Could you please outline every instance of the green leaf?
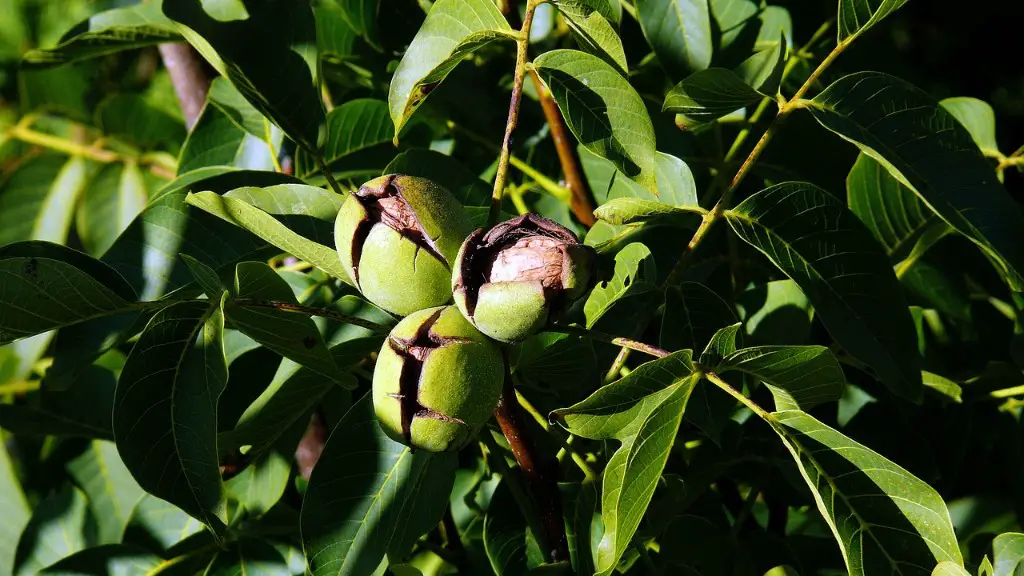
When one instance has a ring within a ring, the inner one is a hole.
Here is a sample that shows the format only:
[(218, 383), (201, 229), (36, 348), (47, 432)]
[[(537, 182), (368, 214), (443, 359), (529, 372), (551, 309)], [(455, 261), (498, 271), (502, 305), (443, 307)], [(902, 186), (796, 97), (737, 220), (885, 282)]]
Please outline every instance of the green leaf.
[(690, 73), (705, 69), (710, 65), (712, 56), (712, 36), (708, 0), (637, 0), (638, 18), (645, 36), (658, 58), (659, 63), (675, 78), (685, 77)]
[[(233, 450), (249, 444), (248, 455), (257, 455), (266, 451), (299, 419), (308, 413), (329, 392), (337, 385), (308, 368), (303, 367), (286, 359), (279, 367), (270, 385), (250, 405), (240, 417), (234, 429), (221, 435), (220, 443), (222, 449)], [(379, 350), (383, 340), (382, 336), (373, 336), (345, 341), (330, 348), (335, 362), (340, 368), (350, 368)], [(353, 377), (345, 375), (345, 389), (354, 385)]]
[(203, 572), (204, 576), (246, 576), (250, 574), (264, 576), (290, 576), (292, 573), (285, 558), (279, 550), (268, 541), (263, 539), (249, 538), (240, 540), (223, 551), (218, 551), (207, 569)]
[(31, 50), (23, 55), (24, 65), (35, 67), (55, 66), (81, 60), (181, 39), (172, 22), (163, 16), (160, 1), (154, 1), (97, 13), (62, 35), (56, 46), (50, 48)]
[(302, 537), (310, 571), (315, 575), (371, 574), (394, 546), (408, 544), (436, 525), (444, 511), (453, 482), (457, 459), (454, 453), (412, 452), (409, 448), (389, 439), (376, 423), (370, 398), (368, 394), (351, 408), (332, 433), (312, 474), (303, 503), (301, 518)]
[(46, 385), (40, 393), (38, 405), (0, 403), (0, 426), (16, 435), (33, 436), (43, 436), (47, 435), (104, 439), (113, 439), (110, 421), (116, 380), (112, 371), (91, 364), (80, 373), (71, 386), (65, 390)]
[(46, 498), (33, 510), (32, 517), (21, 536), (18, 546), (18, 567), (14, 574), (28, 576), (36, 574), (42, 569), (91, 545), (86, 535), (89, 516), (87, 499), (83, 492), (69, 484), (65, 484), (59, 491)]
[(957, 383), (951, 380), (936, 374), (926, 371), (922, 371), (922, 378), (925, 386), (957, 403), (962, 403), (962, 387)]
[(97, 107), (96, 116), (99, 125), (105, 135), (119, 138), (144, 150), (161, 146), (176, 151), (185, 134), (185, 128), (180, 119), (149, 103), (142, 95), (135, 93), (115, 93), (103, 99)]
[(280, 500), (285, 490), (291, 470), (291, 459), (276, 451), (272, 450), (262, 454), (236, 476), (225, 482), (225, 487), (232, 496), (239, 501), (250, 515), (257, 518), (263, 515)]
[(76, 229), (86, 250), (92, 255), (100, 257), (111, 247), (118, 237), (135, 219), (145, 208), (148, 201), (148, 194), (144, 177), (137, 164), (132, 162), (108, 164), (102, 167), (91, 180), (76, 214)]
[(962, 566), (960, 564), (948, 561), (944, 561), (937, 564), (930, 576), (971, 576), (971, 574)]
[(775, 398), (777, 410), (799, 409), (807, 410), (818, 404), (836, 401), (843, 395), (846, 380), (839, 362), (827, 347), (819, 346), (762, 346), (739, 350), (726, 357), (718, 367), (720, 373), (736, 370), (750, 375), (766, 384)]
[(90, 170), (87, 162), (80, 157), (67, 158), (60, 155), (46, 154), (31, 158), (18, 165), (0, 184), (0, 245), (27, 240), (42, 240), (63, 244), (67, 239), (78, 197), (85, 188)]
[(568, 25), (573, 32), (579, 46), (585, 51), (600, 58), (625, 75), (629, 69), (622, 42), (614, 26), (602, 12), (584, 1), (571, 1), (555, 2), (560, 9)]
[(290, 229), (308, 239), (324, 245), (333, 246), (333, 233), (336, 216), (345, 198), (328, 190), (311, 186), (287, 184), (274, 186), (237, 188), (226, 193), (226, 197), (241, 200), (261, 210), (277, 217)]
[[(378, 146), (390, 147), (395, 135), (395, 129), (389, 117), (388, 105), (384, 101), (366, 98), (351, 100), (333, 109), (327, 116), (327, 136), (323, 152), (324, 159), (329, 167), (352, 154)], [(320, 170), (316, 160), (311, 154), (300, 150), (296, 162), (296, 175), (301, 178), (308, 178)]]
[(492, 496), (483, 523), (483, 545), (492, 570), (495, 576), (524, 576), (529, 573), (527, 545), (528, 534), (526, 521), (515, 499), (507, 481), (502, 481)]
[(181, 257), (188, 267), (196, 281), (210, 300), (219, 299), (223, 293), (229, 291), (215, 270), (192, 257), (186, 254), (182, 254)]
[(613, 225), (633, 224), (654, 219), (659, 217), (690, 213), (699, 211), (683, 209), (656, 201), (633, 198), (616, 198), (602, 205), (594, 211), (594, 215), (598, 218)]
[(668, 457), (690, 395), (699, 378), (699, 373), (693, 373), (690, 351), (682, 351), (644, 364), (619, 381), (599, 389), (585, 400), (571, 407), (553, 412), (551, 417), (559, 419), (570, 433), (594, 439), (616, 438), (622, 444), (609, 461), (603, 475), (601, 510), (605, 531), (596, 550), (597, 574), (608, 575), (614, 570), (624, 551), (628, 548), (653, 495)]
[(773, 426), (791, 453), (822, 514), (839, 543), (847, 569), (852, 576), (862, 576), (909, 571), (926, 575), (939, 561), (949, 561), (962, 566), (963, 562), (945, 503), (935, 490), (902, 468), (801, 411), (791, 410), (773, 413)]
[[(655, 159), (655, 172), (658, 189), (657, 195), (644, 188), (617, 170), (611, 162), (589, 152), (580, 146), (579, 150), (586, 170), (591, 176), (592, 186), (598, 188), (599, 196), (602, 200), (600, 210), (607, 204), (620, 199), (631, 199), (663, 204), (662, 208), (651, 206), (651, 210), (664, 210), (669, 206), (683, 209), (687, 211), (700, 211), (697, 201), (696, 185), (689, 167), (680, 159), (665, 153), (658, 152)], [(642, 206), (647, 204), (637, 204), (623, 203), (622, 206)], [(609, 217), (618, 220), (616, 216), (609, 215)]]
[(0, 515), (5, 519), (0, 524), (0, 573), (8, 575), (13, 573), (16, 552), (20, 535), (29, 522), (31, 515), (31, 511), (14, 468), (5, 443), (0, 443), (0, 491), (4, 496), (0, 501)]
[(42, 570), (40, 574), (48, 576), (91, 576), (101, 574), (111, 576), (132, 576), (140, 574), (149, 574), (161, 564), (161, 558), (149, 551), (131, 544), (112, 544), (88, 548), (70, 556)]
[[(316, 325), (309, 316), (301, 312), (284, 310), (271, 307), (249, 307), (237, 304), (233, 299), (227, 303), (226, 313), (232, 326), (262, 345), (332, 380), (343, 379)], [(260, 302), (275, 301), (298, 306), (293, 292), (285, 280), (263, 262), (242, 262), (236, 268), (234, 294), (236, 298)]]
[(992, 543), (994, 560), (994, 576), (1015, 576), (1020, 573), (1019, 567), (1024, 561), (1024, 534), (1009, 532), (996, 536)]
[(919, 399), (922, 392), (919, 355), (916, 348), (916, 333), (900, 288), (886, 257), (860, 221), (837, 200), (821, 189), (806, 183), (784, 183), (761, 191), (726, 213), (727, 221), (740, 238), (760, 251), (800, 286), (834, 339), (852, 355), (871, 367), (879, 377), (894, 393), (912, 400)]
[(807, 108), (822, 125), (857, 145), (861, 150), (878, 161), (946, 222), (974, 242), (1001, 267), (1013, 290), (1024, 290), (1024, 242), (1020, 234), (1024, 227), (1024, 219), (1018, 206), (998, 182), (990, 165), (980, 152), (969, 134), (956, 119), (926, 93), (900, 79), (880, 73), (862, 72), (841, 78), (807, 103)]
[(134, 295), (129, 285), (110, 267), (81, 253), (59, 245), (41, 242), (20, 242), (0, 247), (0, 274), (4, 279), (4, 290), (0, 291), (0, 343), (5, 343), (57, 328), (131, 309)]
[(161, 310), (150, 321), (127, 359), (117, 386), (113, 416), (114, 436), (121, 458), (141, 486), (149, 493), (168, 500), (217, 531), (223, 530), (227, 520), (225, 493), (220, 473), (217, 446), (217, 401), (227, 382), (227, 368), (223, 339), (224, 319), (222, 301), (175, 303)]
[(322, 60), (344, 63), (357, 57), (358, 36), (346, 19), (339, 4), (335, 2), (317, 2), (313, 7), (316, 21), (319, 55)]
[(838, 18), (838, 41), (847, 43), (851, 42), (862, 33), (879, 22), (893, 12), (900, 8), (907, 0), (840, 0)]
[(714, 121), (739, 109), (759, 102), (764, 96), (749, 85), (733, 71), (722, 68), (709, 68), (690, 75), (670, 90), (666, 96), (661, 111), (681, 114), (690, 122), (696, 124)]
[[(656, 281), (657, 275), (653, 257), (649, 249), (641, 243), (631, 243), (615, 255), (615, 270), (612, 279), (598, 284), (587, 299), (584, 308), (588, 328), (594, 328), (607, 314), (610, 318), (605, 322), (624, 328), (629, 325), (625, 320), (636, 312), (636, 305), (649, 302), (651, 295), (657, 291)], [(609, 315), (610, 311), (615, 311), (615, 315)]]
[(744, 82), (765, 96), (774, 97), (778, 95), (783, 73), (786, 64), (787, 46), (786, 39), (783, 33), (778, 41), (771, 44), (766, 48), (749, 57), (737, 66), (734, 71)]
[(379, 50), (378, 9), (380, 0), (337, 0), (338, 5), (345, 20), (354, 31), (371, 45)]
[(100, 544), (115, 544), (121, 542), (126, 527), (135, 507), (144, 495), (142, 488), (136, 483), (118, 455), (116, 446), (111, 442), (99, 440), (92, 440), (85, 452), (67, 464), (67, 470), (78, 486), (87, 496), (90, 511), (97, 524), (96, 542)]
[(177, 507), (155, 496), (145, 495), (135, 508), (132, 516), (131, 525), (141, 529), (158, 544), (166, 550), (190, 536), (203, 531), (203, 524)]
[(165, 2), (163, 9), (164, 15), (180, 24), (182, 34), (222, 76), (226, 77), (256, 109), (276, 124), (294, 141), (310, 151), (318, 150), (324, 131), (325, 115), (319, 89), (315, 19), (308, 3), (294, 5), (289, 3), (269, 2), (238, 4), (235, 11), (227, 14), (213, 13), (226, 6), (198, 0)]
[(565, 513), (567, 542), (573, 567), (577, 574), (590, 574), (594, 572), (591, 542), (595, 524), (599, 522), (598, 497), (596, 483), (587, 481), (580, 483), (560, 483), (559, 487), (562, 495), (563, 509)]
[(495, 40), (515, 40), (516, 34), (491, 0), (437, 0), (431, 7), (426, 18), (408, 47), (392, 78), (388, 98), (390, 114), (396, 134), (400, 134), (404, 125), (426, 98), (466, 56)]
[(737, 323), (724, 327), (718, 330), (713, 334), (699, 358), (699, 364), (707, 369), (718, 370), (726, 357), (732, 355), (737, 350), (737, 340), (742, 324)]
[(995, 113), (990, 105), (986, 102), (978, 99), (967, 97), (955, 97), (941, 100), (940, 105), (956, 118), (959, 123), (970, 133), (974, 141), (985, 156), (999, 156), (999, 151), (995, 133), (996, 129)]
[(564, 388), (579, 389), (589, 389), (598, 382), (597, 361), (592, 341), (586, 338), (550, 332), (544, 332), (530, 337), (520, 345), (509, 350), (513, 371), (521, 382), (533, 384), (554, 389)]
[(383, 174), (404, 174), (422, 177), (432, 180), (446, 188), (466, 207), (489, 206), (491, 195), (491, 187), (463, 164), (450, 156), (435, 151), (414, 148), (398, 155), (385, 169)]
[(654, 130), (642, 98), (623, 76), (602, 60), (595, 56), (572, 50), (555, 50), (544, 53), (534, 61), (535, 68), (550, 90), (561, 111), (566, 123), (579, 142), (592, 152), (609, 160), (622, 172), (649, 190), (656, 191), (655, 156), (656, 146)]
[(680, 159), (674, 156), (660, 152), (658, 152), (655, 161), (655, 168), (658, 193), (658, 198), (663, 202), (679, 207), (698, 208), (696, 185), (690, 168)]
[(809, 341), (811, 325), (814, 311), (805, 294), (794, 281), (788, 279), (768, 282), (762, 285), (752, 287), (740, 295), (737, 303), (746, 326), (746, 333), (751, 343), (803, 344)]
[(291, 230), (268, 213), (240, 199), (221, 196), (211, 191), (188, 194), (186, 202), (226, 221), (244, 228), (282, 250), (314, 265), (334, 277), (348, 281), (348, 277), (340, 263), (335, 249), (310, 240)]
[(661, 347), (671, 350), (689, 349), (694, 350), (703, 349), (719, 328), (735, 323), (737, 319), (735, 313), (727, 302), (709, 288), (697, 282), (684, 282), (679, 285), (668, 288), (666, 295), (666, 306), (659, 339)]

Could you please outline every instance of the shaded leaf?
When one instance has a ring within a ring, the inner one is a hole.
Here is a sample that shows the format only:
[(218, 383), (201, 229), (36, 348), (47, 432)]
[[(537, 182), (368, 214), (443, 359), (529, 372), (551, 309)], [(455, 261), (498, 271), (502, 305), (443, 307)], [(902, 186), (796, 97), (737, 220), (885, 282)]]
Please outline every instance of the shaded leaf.
[[(395, 135), (395, 129), (389, 117), (388, 105), (384, 101), (366, 98), (348, 101), (333, 109), (327, 116), (327, 136), (323, 152), (324, 159), (327, 165), (331, 166), (349, 155), (381, 145), (390, 147)], [(297, 154), (296, 175), (302, 178), (308, 178), (320, 170), (315, 157), (303, 150)]]
[(659, 340), (661, 347), (671, 350), (689, 349), (694, 350), (703, 349), (718, 329), (735, 323), (737, 318), (729, 304), (708, 287), (696, 282), (684, 282), (679, 285), (668, 288), (666, 292), (666, 306)]
[(96, 542), (100, 544), (113, 544), (120, 543), (135, 506), (144, 497), (144, 492), (135, 481), (119, 457), (116, 446), (110, 441), (93, 440), (85, 452), (67, 464), (68, 472), (87, 497), (90, 511), (97, 524)]
[(949, 561), (959, 565), (963, 563), (948, 511), (941, 497), (929, 486), (902, 468), (801, 411), (791, 410), (774, 413), (774, 427), (793, 456), (822, 514), (839, 543), (848, 572), (854, 576), (894, 573), (928, 574), (938, 562)]
[(538, 383), (551, 388), (570, 387), (574, 389), (591, 389), (593, 384), (598, 383), (597, 362), (592, 341), (588, 339), (550, 332), (544, 332), (530, 337), (519, 346), (510, 350), (513, 371), (521, 381), (529, 383)]
[(435, 151), (414, 148), (398, 155), (384, 170), (383, 174), (404, 174), (422, 177), (432, 180), (448, 189), (466, 208), (490, 206), (491, 187), (463, 164), (450, 156)]
[(103, 99), (97, 107), (96, 116), (99, 125), (105, 135), (117, 137), (144, 149), (149, 149), (161, 146), (176, 151), (185, 133), (185, 128), (180, 119), (149, 103), (142, 95), (134, 93), (115, 93)]
[[(315, 21), (310, 5), (273, 2), (250, 2), (233, 6), (203, 2), (199, 0), (177, 0), (163, 4), (163, 14), (181, 25), (182, 34), (222, 76), (226, 77), (253, 106), (280, 127), (289, 137), (308, 150), (317, 150), (324, 130), (325, 114), (320, 96), (317, 74)], [(221, 8), (227, 10), (224, 14), (218, 13)]]
[(857, 145), (864, 152), (878, 161), (944, 220), (975, 243), (1001, 267), (1013, 289), (1024, 289), (1020, 274), (1024, 272), (1024, 242), (1021, 237), (1024, 219), (1018, 206), (997, 181), (994, 173), (969, 134), (954, 117), (924, 92), (904, 81), (881, 73), (863, 72), (841, 78), (808, 103), (808, 109), (822, 125)]
[(249, 538), (240, 540), (225, 550), (218, 552), (209, 566), (204, 572), (204, 576), (247, 576), (251, 574), (262, 576), (292, 576), (288, 564), (282, 553), (269, 542), (262, 539)]
[(768, 282), (763, 285), (754, 287), (741, 294), (737, 303), (744, 319), (746, 334), (751, 343), (803, 344), (808, 342), (814, 310), (803, 291), (793, 280), (788, 279)]
[(224, 483), (229, 493), (240, 502), (249, 514), (255, 517), (260, 517), (279, 501), (285, 490), (291, 470), (291, 461), (281, 453), (271, 450), (257, 458), (239, 474)]
[(373, 46), (379, 48), (378, 12), (380, 0), (336, 0), (346, 21), (355, 32)]
[(0, 291), (0, 344), (57, 328), (131, 309), (134, 295), (130, 286), (110, 267), (77, 251), (59, 245), (42, 242), (20, 242), (0, 247), (0, 276), (4, 277), (4, 290)]
[(693, 123), (711, 122), (736, 110), (759, 102), (764, 97), (733, 71), (722, 68), (709, 68), (691, 75), (672, 88), (666, 96), (662, 107), (662, 111), (680, 114)]
[(838, 18), (838, 41), (843, 42), (850, 42), (862, 33), (902, 6), (908, 0), (840, 0)]
[(55, 46), (45, 49), (29, 50), (23, 57), (24, 64), (31, 66), (55, 66), (80, 60), (180, 39), (179, 34), (172, 23), (161, 13), (161, 2), (155, 1), (101, 12), (80, 23), (63, 35)]
[(819, 188), (805, 183), (784, 183), (761, 191), (726, 213), (729, 224), (739, 237), (763, 253), (800, 286), (834, 339), (852, 355), (867, 364), (894, 393), (913, 400), (921, 397), (920, 359), (916, 347), (916, 333), (898, 283), (884, 254), (873, 241), (862, 223), (837, 200)]
[(0, 245), (29, 240), (43, 240), (62, 244), (66, 242), (77, 202), (88, 181), (90, 167), (82, 157), (69, 158), (54, 154), (46, 154), (31, 158), (18, 165), (11, 173), (7, 174), (0, 185)]
[(155, 496), (147, 495), (136, 505), (130, 524), (141, 529), (164, 549), (168, 549), (190, 536), (203, 531), (203, 524), (177, 507)]
[(44, 569), (39, 573), (48, 576), (93, 576), (97, 575), (116, 576), (132, 576), (151, 573), (162, 561), (160, 557), (145, 549), (129, 544), (110, 544), (88, 548), (70, 556)]
[[(310, 570), (314, 575), (371, 574), (392, 546), (408, 544), (436, 525), (447, 504), (453, 481), (457, 458), (451, 453), (412, 452), (409, 448), (389, 439), (376, 423), (370, 398), (368, 394), (351, 408), (332, 433), (312, 474), (303, 503), (301, 518), (302, 537)], [(436, 515), (412, 514), (422, 506), (432, 508)]]
[(568, 126), (580, 143), (592, 152), (609, 160), (622, 172), (649, 190), (657, 190), (655, 170), (655, 134), (643, 100), (626, 79), (601, 59), (582, 52), (570, 50), (554, 50), (545, 53), (534, 61), (536, 70), (550, 90)]
[(86, 535), (89, 516), (87, 498), (82, 491), (66, 483), (62, 489), (46, 498), (34, 508), (31, 519), (21, 536), (18, 546), (16, 575), (34, 575), (44, 568), (58, 561), (86, 548), (91, 544)]
[(774, 395), (777, 410), (800, 409), (807, 410), (818, 404), (839, 400), (843, 393), (846, 380), (839, 362), (828, 348), (821, 346), (763, 346), (739, 350), (724, 358), (718, 369), (720, 373), (736, 370), (750, 375), (766, 384)]
[(7, 575), (13, 573), (16, 553), (20, 536), (30, 519), (32, 512), (26, 499), (7, 449), (6, 443), (0, 443), (0, 491), (4, 496), (0, 501), (0, 515), (5, 519), (0, 524), (0, 573)]
[(391, 81), (388, 99), (390, 114), (396, 133), (400, 133), (409, 118), (428, 96), (467, 55), (495, 40), (514, 40), (516, 35), (494, 3), (488, 0), (438, 0), (433, 4), (398, 66)]
[(133, 162), (108, 164), (102, 167), (91, 180), (76, 214), (76, 229), (86, 250), (92, 255), (100, 257), (111, 247), (118, 237), (135, 219), (145, 208), (148, 201), (148, 193), (145, 180), (137, 164)]
[(227, 517), (224, 489), (219, 469), (216, 433), (217, 401), (226, 384), (227, 370), (223, 339), (224, 319), (221, 301), (180, 302), (164, 308), (152, 318), (127, 359), (117, 386), (113, 416), (114, 436), (121, 458), (139, 484), (149, 493), (165, 499), (207, 524), (216, 531), (223, 530)]
[(105, 439), (113, 439), (110, 420), (116, 383), (115, 375), (111, 371), (91, 364), (74, 381), (74, 385), (65, 390), (56, 390), (47, 385), (39, 394), (38, 405), (0, 403), (0, 426), (17, 435), (34, 436), (48, 435)]
[(483, 545), (492, 570), (495, 576), (524, 576), (529, 573), (527, 553), (527, 537), (533, 538), (532, 534), (528, 535), (528, 530), (524, 516), (512, 494), (507, 481), (503, 481), (492, 495), (483, 524)]
[(684, 77), (690, 73), (705, 69), (710, 65), (712, 54), (712, 39), (708, 0), (638, 0), (637, 5), (638, 18), (645, 36), (658, 58), (660, 64), (668, 71), (670, 76), (677, 78)]

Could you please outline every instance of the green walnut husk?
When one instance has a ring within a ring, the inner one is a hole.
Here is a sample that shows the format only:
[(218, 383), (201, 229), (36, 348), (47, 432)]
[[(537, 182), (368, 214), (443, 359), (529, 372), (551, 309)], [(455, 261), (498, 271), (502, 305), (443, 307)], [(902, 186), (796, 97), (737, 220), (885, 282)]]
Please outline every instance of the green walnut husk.
[(596, 254), (591, 247), (580, 244), (572, 232), (555, 222), (534, 214), (527, 214), (499, 224), (488, 231), (477, 230), (466, 239), (457, 258), (452, 284), (456, 305), (477, 329), (491, 338), (504, 342), (518, 342), (535, 333), (562, 314), (591, 288), (595, 280)]
[(409, 315), (395, 326), (380, 351), (374, 372), (372, 388), (374, 406), (381, 428), (393, 439), (415, 449), (438, 452), (459, 450), (473, 440), (490, 417), (498, 402), (505, 372), (504, 362), (498, 345), (475, 329), (454, 306), (429, 308)]
[(473, 227), (460, 203), (444, 188), (424, 178), (401, 175), (388, 175), (368, 181), (347, 199), (338, 214), (335, 225), (335, 243), (343, 266), (358, 289), (369, 301), (393, 314), (404, 316), (423, 309), (449, 303), (451, 299), (451, 270), (462, 241)]

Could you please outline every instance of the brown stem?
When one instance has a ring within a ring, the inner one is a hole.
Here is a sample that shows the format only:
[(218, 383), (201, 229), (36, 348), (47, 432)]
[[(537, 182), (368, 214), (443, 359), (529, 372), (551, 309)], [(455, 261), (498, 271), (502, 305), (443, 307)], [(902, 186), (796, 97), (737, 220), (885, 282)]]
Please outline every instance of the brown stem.
[(158, 48), (165, 67), (168, 71), (188, 128), (192, 129), (205, 103), (211, 80), (203, 68), (199, 57), (195, 50), (186, 42), (160, 44)]
[(569, 559), (560, 495), (557, 485), (557, 461), (542, 457), (537, 451), (535, 446), (527, 436), (523, 421), (522, 412), (510, 377), (506, 376), (502, 394), (494, 415), (512, 450), (514, 456), (526, 480), (528, 489), (539, 509), (544, 537), (547, 541), (551, 562), (557, 562)]
[(321, 455), (328, 438), (328, 432), (319, 414), (313, 413), (309, 425), (296, 450), (295, 457), (299, 473), (307, 482)]
[(546, 86), (542, 83), (535, 71), (531, 69), (530, 73), (533, 84), (539, 96), (541, 106), (548, 124), (566, 182), (571, 193), (570, 207), (578, 220), (588, 228), (597, 223), (593, 213), (595, 208), (589, 184), (583, 173), (577, 151), (573, 144), (575, 140), (571, 138), (557, 105)]

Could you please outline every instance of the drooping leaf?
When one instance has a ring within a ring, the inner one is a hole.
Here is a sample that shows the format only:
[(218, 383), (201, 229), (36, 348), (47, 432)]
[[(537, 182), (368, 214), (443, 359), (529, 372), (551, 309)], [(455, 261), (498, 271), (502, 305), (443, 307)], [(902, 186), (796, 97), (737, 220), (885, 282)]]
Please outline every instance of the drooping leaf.
[(67, 239), (78, 198), (88, 181), (90, 166), (82, 157), (69, 158), (54, 154), (46, 154), (26, 160), (4, 178), (0, 187), (0, 245), (29, 240), (42, 240), (63, 244)]
[(761, 346), (739, 350), (723, 359), (718, 368), (720, 373), (736, 370), (750, 375), (767, 385), (775, 398), (777, 410), (800, 409), (807, 410), (818, 404), (839, 400), (845, 388), (845, 377), (838, 361), (827, 347), (819, 346)]
[(595, 482), (585, 482), (581, 483), (559, 483), (566, 520), (566, 533), (571, 563), (577, 574), (589, 574), (594, 572), (592, 548), (592, 535), (594, 531), (594, 525), (599, 522), (598, 497), (598, 489)]
[(88, 510), (87, 498), (81, 490), (69, 484), (65, 484), (63, 488), (46, 498), (34, 508), (31, 519), (21, 536), (18, 546), (16, 576), (30, 576), (36, 574), (42, 569), (56, 562), (88, 547), (91, 543), (87, 536)]
[(709, 0), (711, 14), (717, 25), (720, 34), (718, 44), (715, 48), (717, 53), (728, 53), (734, 48), (748, 49), (749, 44), (745, 41), (755, 27), (759, 28), (758, 16), (760, 11), (759, 5), (751, 0)]
[(607, 575), (612, 572), (631, 541), (649, 504), (668, 457), (691, 392), (700, 377), (693, 372), (690, 351), (683, 351), (643, 364), (621, 380), (599, 389), (585, 400), (571, 407), (553, 412), (552, 417), (558, 419), (571, 433), (594, 439), (618, 439), (621, 445), (609, 461), (603, 475), (602, 500), (602, 519), (605, 531), (595, 551), (597, 574)]
[(656, 191), (655, 156), (656, 147), (654, 130), (642, 99), (627, 79), (598, 57), (572, 50), (552, 50), (537, 58), (534, 63), (536, 70), (550, 90), (568, 126), (580, 143), (592, 152), (609, 160), (622, 172), (649, 190)]
[(659, 62), (669, 73), (671, 77), (682, 78), (693, 72), (705, 69), (710, 65), (712, 54), (712, 36), (708, 0), (639, 0), (637, 4), (638, 18), (645, 36), (658, 58)]
[(162, 14), (160, 1), (153, 1), (98, 13), (66, 32), (54, 47), (27, 51), (23, 57), (24, 64), (35, 67), (55, 66), (126, 50), (149, 46), (159, 43), (179, 40), (180, 36), (173, 24)]
[(419, 30), (407, 49), (392, 78), (388, 99), (390, 113), (396, 134), (400, 133), (405, 124), (434, 88), (443, 81), (463, 58), (494, 40), (514, 40), (516, 35), (494, 3), (487, 0), (438, 0), (432, 6)]
[(963, 562), (946, 505), (935, 490), (902, 468), (866, 447), (850, 439), (801, 411), (789, 410), (774, 413), (774, 427), (795, 460), (802, 476), (811, 490), (819, 510), (838, 541), (848, 572), (854, 576), (865, 576), (884, 573), (900, 573), (929, 574), (938, 562), (948, 561), (962, 566)]
[(167, 500), (218, 531), (223, 530), (227, 521), (225, 493), (220, 473), (217, 445), (217, 401), (227, 382), (227, 368), (223, 338), (224, 321), (222, 300), (183, 302), (164, 308), (152, 318), (127, 359), (117, 386), (113, 416), (114, 437), (121, 458), (139, 484), (149, 493)]
[(50, 330), (132, 309), (134, 294), (131, 288), (120, 275), (108, 266), (77, 251), (55, 244), (34, 241), (9, 244), (0, 248), (0, 274), (4, 279), (5, 290), (0, 291), (0, 343), (5, 343)]
[(92, 255), (100, 257), (111, 247), (118, 237), (135, 219), (144, 209), (148, 201), (148, 193), (145, 180), (137, 164), (133, 162), (126, 162), (122, 164), (109, 164), (101, 168), (91, 180), (83, 196), (81, 205), (76, 214), (76, 229), (86, 250)]
[(1021, 276), (1024, 271), (1024, 218), (1018, 206), (1002, 187), (966, 129), (948, 112), (926, 93), (904, 81), (882, 73), (862, 72), (841, 78), (808, 103), (808, 110), (825, 127), (857, 145), (861, 150), (878, 161), (947, 223), (979, 246), (984, 252), (998, 263), (1012, 288), (1018, 290), (1024, 288)]
[(324, 245), (333, 246), (334, 220), (345, 198), (327, 190), (312, 186), (288, 184), (262, 187), (245, 187), (233, 189), (225, 194), (226, 197), (241, 200), (260, 210), (279, 218), (289, 229), (308, 239)]
[(335, 249), (310, 240), (293, 231), (269, 214), (240, 199), (221, 196), (211, 191), (188, 194), (187, 202), (225, 221), (244, 228), (278, 248), (312, 264), (331, 275), (347, 281), (348, 277), (340, 263)]
[(916, 347), (916, 334), (900, 288), (884, 253), (872, 239), (862, 223), (837, 200), (821, 189), (807, 183), (784, 183), (761, 191), (726, 213), (729, 224), (739, 237), (763, 253), (800, 286), (834, 339), (852, 355), (867, 364), (894, 393), (913, 400), (921, 397), (920, 359)]
[(774, 97), (778, 95), (783, 72), (786, 64), (787, 48), (786, 38), (783, 33), (778, 40), (764, 49), (757, 52), (739, 64), (734, 71), (746, 84), (765, 96)]
[(14, 564), (19, 538), (30, 519), (32, 511), (26, 499), (11, 460), (5, 442), (0, 447), (0, 491), (4, 496), (0, 501), (0, 515), (5, 519), (0, 524), (0, 574), (13, 574)]
[(437, 524), (447, 504), (453, 481), (456, 462), (455, 454), (416, 452), (388, 438), (376, 423), (370, 398), (368, 394), (351, 408), (332, 433), (312, 475), (304, 498), (301, 519), (302, 537), (311, 572), (315, 575), (371, 574), (393, 546), (409, 544)]
[(67, 464), (68, 471), (78, 486), (87, 495), (89, 508), (97, 524), (96, 542), (100, 544), (115, 544), (121, 542), (124, 532), (135, 507), (145, 494), (132, 477), (118, 455), (116, 446), (111, 442), (99, 440), (93, 440), (85, 452)]
[(1024, 534), (1012, 532), (1008, 532), (996, 536), (992, 544), (994, 560), (994, 576), (1017, 576), (1021, 570), (1021, 566), (1024, 562)]
[(985, 156), (997, 156), (999, 152), (995, 134), (996, 130), (995, 114), (991, 106), (986, 102), (978, 99), (965, 97), (944, 98), (939, 104), (957, 119), (964, 128), (968, 131), (979, 148)]
[[(352, 154), (378, 146), (391, 146), (395, 133), (394, 126), (390, 119), (387, 102), (367, 98), (347, 101), (334, 109), (327, 115), (328, 136), (323, 149), (324, 160), (329, 167)], [(296, 162), (296, 175), (306, 179), (321, 169), (314, 156), (304, 151), (299, 151)]]
[[(226, 313), (232, 326), (264, 346), (331, 379), (341, 379), (340, 373), (316, 325), (310, 317), (302, 312), (285, 310), (268, 306), (247, 306), (232, 299), (227, 304)], [(286, 281), (263, 262), (242, 262), (236, 268), (234, 296), (238, 299), (260, 302), (280, 302), (291, 305), (299, 305)]]
[(91, 547), (69, 556), (42, 570), (39, 574), (50, 576), (91, 576), (100, 574), (110, 576), (133, 576), (139, 574), (149, 574), (163, 562), (160, 557), (145, 549), (135, 545), (118, 543)]
[(907, 0), (840, 0), (838, 18), (838, 41), (850, 43), (862, 33), (879, 22), (893, 12), (900, 8)]
[(180, 0), (163, 3), (163, 13), (179, 24), (182, 34), (222, 76), (226, 77), (253, 106), (282, 129), (289, 137), (308, 150), (317, 151), (324, 131), (325, 113), (320, 96), (316, 57), (317, 45), (315, 20), (310, 5), (273, 2), (213, 3), (196, 0)]

